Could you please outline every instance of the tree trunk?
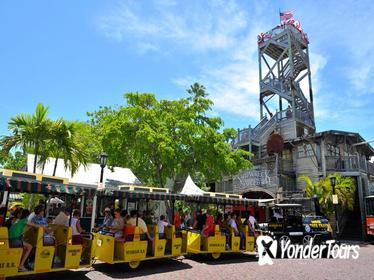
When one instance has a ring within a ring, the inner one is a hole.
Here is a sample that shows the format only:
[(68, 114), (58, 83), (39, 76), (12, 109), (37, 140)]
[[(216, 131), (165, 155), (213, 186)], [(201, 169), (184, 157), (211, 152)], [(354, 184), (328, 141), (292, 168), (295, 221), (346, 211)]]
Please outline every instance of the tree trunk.
[(33, 173), (36, 173), (37, 161), (37, 160), (39, 149), (38, 145), (36, 145), (35, 148), (34, 163), (33, 169)]
[(46, 161), (44, 161), (42, 167), (42, 173), (41, 171), (42, 175), (44, 172)]
[(56, 157), (54, 166), (53, 175), (54, 176), (55, 176), (58, 162), (58, 158)]

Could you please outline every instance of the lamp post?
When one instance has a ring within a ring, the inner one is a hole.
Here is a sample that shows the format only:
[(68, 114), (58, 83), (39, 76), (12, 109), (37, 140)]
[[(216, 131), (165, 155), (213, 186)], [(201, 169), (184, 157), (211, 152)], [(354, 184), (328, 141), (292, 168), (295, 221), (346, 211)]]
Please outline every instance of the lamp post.
[(108, 155), (104, 152), (103, 151), (100, 155), (100, 162), (101, 172), (100, 179), (100, 183), (103, 183), (104, 168), (106, 167)]
[[(105, 169), (107, 162), (108, 155), (104, 152), (103, 151), (100, 155), (100, 165), (101, 169), (100, 178), (100, 187), (102, 186), (103, 182), (104, 169)], [(91, 219), (91, 232), (95, 225), (96, 214), (97, 198), (97, 191), (95, 191), (95, 194), (93, 200), (92, 221)]]
[(333, 202), (335, 217), (335, 234), (337, 239), (339, 240), (339, 229), (338, 218), (337, 207), (338, 203), (336, 194), (335, 190), (336, 182), (336, 177), (331, 175), (330, 180), (332, 186), (333, 198)]
[(320, 208), (319, 206), (318, 195), (316, 194), (313, 195), (313, 199), (315, 210), (315, 214), (316, 216), (320, 216), (321, 214)]

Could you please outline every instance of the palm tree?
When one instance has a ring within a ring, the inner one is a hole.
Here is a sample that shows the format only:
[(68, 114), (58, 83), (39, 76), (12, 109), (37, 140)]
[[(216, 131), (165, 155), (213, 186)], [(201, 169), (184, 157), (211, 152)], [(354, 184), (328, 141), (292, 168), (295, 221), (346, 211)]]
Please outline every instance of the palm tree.
[(319, 199), (322, 195), (322, 192), (323, 190), (318, 184), (314, 183), (310, 177), (306, 175), (300, 175), (298, 178), (299, 181), (301, 181), (305, 182), (305, 189), (304, 189), (307, 195), (307, 197), (312, 198), (313, 198), (315, 206), (315, 209), (316, 215), (321, 215), (321, 209), (319, 201)]
[(86, 165), (87, 163), (88, 156), (82, 143), (79, 142), (76, 135), (76, 131), (74, 123), (68, 122), (62, 119), (58, 119), (52, 123), (51, 132), (51, 138), (44, 147), (43, 157), (41, 157), (39, 163), (44, 165), (47, 160), (49, 156), (55, 158), (53, 173), (52, 175), (55, 176), (58, 164), (59, 157), (63, 159), (65, 169), (70, 168), (72, 176), (76, 172), (80, 164)]
[(14, 117), (9, 121), (8, 126), (12, 133), (10, 136), (3, 136), (0, 141), (3, 152), (8, 153), (13, 148), (19, 148), (23, 150), (23, 152), (30, 151), (35, 153), (33, 171), (35, 173), (39, 155), (41, 154), (42, 148), (51, 136), (51, 121), (48, 117), (48, 107), (45, 107), (42, 103), (38, 103), (34, 114), (21, 114)]
[(340, 206), (342, 210), (348, 209), (353, 211), (355, 194), (356, 187), (354, 179), (350, 177), (344, 177), (338, 173), (334, 173), (329, 175), (314, 183), (309, 176), (303, 175), (299, 176), (298, 180), (306, 182), (305, 190), (308, 197), (312, 198), (316, 195), (318, 197), (318, 201), (320, 205), (326, 214), (331, 214), (333, 209), (332, 196), (333, 192), (330, 180), (332, 176), (336, 177), (336, 182), (335, 191), (339, 201)]
[(332, 212), (333, 205), (332, 200), (333, 189), (331, 184), (330, 177), (336, 177), (336, 181), (335, 192), (338, 197), (339, 203), (342, 210), (348, 209), (349, 210), (353, 210), (354, 206), (355, 195), (356, 187), (354, 179), (351, 177), (342, 177), (339, 173), (335, 173), (323, 178), (317, 183), (319, 187), (323, 189), (323, 195), (320, 200), (329, 210), (329, 212)]

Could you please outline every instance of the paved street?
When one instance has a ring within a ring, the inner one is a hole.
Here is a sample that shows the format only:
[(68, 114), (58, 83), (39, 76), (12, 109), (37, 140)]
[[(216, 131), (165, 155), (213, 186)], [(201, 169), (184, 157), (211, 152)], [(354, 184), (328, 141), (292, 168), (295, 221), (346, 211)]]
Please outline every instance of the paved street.
[(146, 262), (136, 271), (131, 271), (124, 265), (118, 265), (96, 264), (92, 270), (58, 273), (51, 275), (47, 275), (40, 277), (27, 277), (31, 280), (38, 279), (50, 279), (57, 280), (61, 279), (78, 280), (92, 280), (123, 279), (174, 279), (208, 279), (212, 280), (219, 279), (302, 279), (304, 280), (311, 279), (315, 280), (320, 279), (374, 279), (374, 269), (373, 265), (374, 251), (374, 245), (361, 244), (360, 253), (360, 257), (356, 260), (333, 260), (329, 259), (315, 260), (302, 260), (280, 259), (275, 260), (272, 266), (267, 265), (262, 267), (259, 266), (256, 258), (243, 255), (225, 255), (219, 261), (214, 261), (198, 256), (191, 259), (185, 258), (181, 258), (174, 260), (169, 259)]

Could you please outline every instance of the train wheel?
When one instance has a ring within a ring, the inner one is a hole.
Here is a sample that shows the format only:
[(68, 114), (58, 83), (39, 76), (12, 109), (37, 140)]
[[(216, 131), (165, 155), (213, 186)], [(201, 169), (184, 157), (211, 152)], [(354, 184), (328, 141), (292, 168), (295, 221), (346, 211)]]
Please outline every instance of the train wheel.
[(308, 245), (312, 243), (313, 243), (313, 239), (311, 235), (306, 235), (303, 237), (303, 241), (302, 241), (304, 246)]
[(128, 263), (129, 267), (132, 269), (137, 269), (139, 267), (140, 263), (140, 261), (132, 261)]
[(222, 253), (211, 253), (211, 257), (216, 260), (220, 258), (221, 254)]
[(283, 244), (287, 244), (286, 243), (291, 241), (289, 237), (290, 236), (284, 235), (280, 237), (278, 241), (280, 246), (281, 245), (283, 241)]

